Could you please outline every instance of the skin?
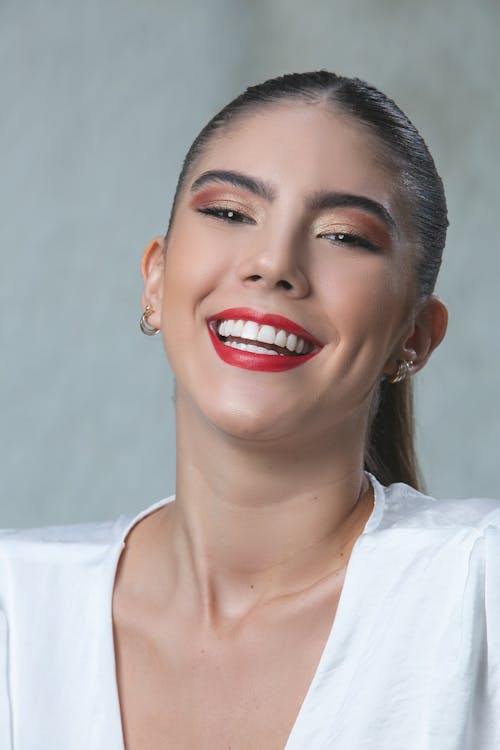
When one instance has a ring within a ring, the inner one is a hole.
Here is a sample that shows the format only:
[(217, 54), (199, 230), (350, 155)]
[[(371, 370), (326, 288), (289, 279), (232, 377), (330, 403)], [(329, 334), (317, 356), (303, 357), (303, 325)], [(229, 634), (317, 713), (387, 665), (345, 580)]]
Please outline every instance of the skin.
[[(380, 377), (396, 372), (398, 359), (414, 360), (413, 373), (424, 366), (446, 331), (446, 307), (435, 297), (416, 303), (413, 240), (392, 176), (382, 165), (376, 143), (360, 126), (322, 105), (286, 104), (255, 112), (214, 138), (189, 175), (167, 240), (158, 237), (147, 246), (142, 263), (144, 281), (143, 304), (154, 308), (148, 323), (160, 329), (177, 385), (177, 501), (145, 518), (130, 531), (117, 574), (113, 605), (118, 688), (127, 750), (218, 748), (245, 750), (284, 748), (332, 626), (351, 552), (373, 509), (373, 496), (363, 473), (363, 450), (371, 400)], [(307, 363), (283, 373), (257, 372), (231, 366), (217, 357), (207, 333), (206, 318), (233, 305), (282, 314), (303, 326), (324, 344), (321, 352)], [(311, 211), (307, 201), (321, 189), (364, 196), (380, 203), (394, 219), (394, 229), (367, 211), (346, 207)], [(232, 170), (266, 182), (275, 194), (271, 201), (239, 187), (213, 182), (192, 193), (190, 185), (207, 170)], [(215, 207), (243, 214), (247, 221), (229, 221), (203, 213)], [(377, 251), (338, 239), (338, 234), (358, 234), (377, 245)]]

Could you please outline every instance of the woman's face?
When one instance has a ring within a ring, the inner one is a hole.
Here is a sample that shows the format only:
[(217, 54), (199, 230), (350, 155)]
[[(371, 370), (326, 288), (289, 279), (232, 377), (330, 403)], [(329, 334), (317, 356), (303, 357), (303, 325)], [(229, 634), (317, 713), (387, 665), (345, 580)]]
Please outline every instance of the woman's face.
[[(287, 104), (268, 107), (246, 116), (215, 136), (192, 170), (181, 193), (168, 239), (159, 293), (162, 331), (167, 354), (176, 378), (178, 408), (193, 407), (197, 416), (229, 435), (264, 440), (303, 435), (309, 439), (353, 425), (365, 426), (374, 388), (383, 374), (393, 372), (413, 329), (414, 285), (413, 257), (402, 214), (396, 180), (382, 164), (376, 143), (356, 122), (322, 105)], [(262, 337), (285, 330), (276, 343), (294, 344), (294, 325), (306, 330), (303, 352), (288, 356), (246, 352), (226, 344), (255, 336), (256, 326), (231, 328), (232, 337), (223, 342), (213, 329), (219, 319), (248, 320), (267, 325)], [(263, 314), (284, 316), (288, 321), (272, 318), (262, 321)]]

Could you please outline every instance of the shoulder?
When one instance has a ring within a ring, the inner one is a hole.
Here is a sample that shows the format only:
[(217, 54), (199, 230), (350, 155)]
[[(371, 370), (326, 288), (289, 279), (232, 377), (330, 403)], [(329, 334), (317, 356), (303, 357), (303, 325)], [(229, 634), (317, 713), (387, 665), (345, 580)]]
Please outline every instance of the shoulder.
[(122, 548), (128, 531), (141, 519), (172, 499), (172, 497), (155, 503), (137, 514), (124, 514), (113, 520), (63, 525), (55, 525), (23, 529), (0, 529), (0, 586), (3, 567), (16, 564), (52, 565), (58, 562), (68, 565), (82, 561), (89, 562), (108, 557)]
[[(481, 617), (489, 628), (494, 626), (495, 636), (487, 636), (492, 644), (495, 640), (494, 651), (500, 656), (500, 500), (492, 498), (436, 499), (400, 482), (385, 487), (372, 478), (375, 491), (375, 518), (367, 536), (366, 544), (371, 553), (374, 570), (380, 570), (380, 581), (385, 577), (392, 581), (399, 576), (399, 591), (405, 591), (424, 610), (432, 600), (440, 612), (442, 607), (450, 607), (463, 618), (471, 617), (471, 627), (480, 627)], [(375, 566), (375, 552), (378, 552), (379, 567)]]
[(29, 558), (55, 554), (59, 551), (66, 555), (79, 549), (95, 547), (99, 548), (112, 546), (117, 543), (129, 519), (127, 516), (122, 516), (117, 519), (110, 521), (64, 525), (59, 525), (22, 529), (0, 529), (0, 559), (4, 556)]
[(492, 528), (500, 530), (500, 499), (477, 497), (459, 499), (453, 498), (439, 499), (423, 493), (404, 483), (397, 483), (384, 487), (374, 479), (375, 492), (380, 496), (381, 513), (377, 530), (396, 528), (439, 530), (452, 532), (462, 530), (482, 535), (486, 529)]
[(29, 627), (28, 611), (43, 612), (47, 622), (51, 621), (52, 613), (74, 609), (80, 618), (84, 609), (92, 611), (93, 603), (101, 595), (105, 602), (112, 589), (118, 562), (129, 531), (139, 520), (167, 502), (167, 498), (134, 515), (123, 515), (114, 520), (98, 522), (14, 530), (10, 529), (0, 530), (0, 610), (7, 614), (9, 621), (18, 623), (23, 622), (23, 627)]

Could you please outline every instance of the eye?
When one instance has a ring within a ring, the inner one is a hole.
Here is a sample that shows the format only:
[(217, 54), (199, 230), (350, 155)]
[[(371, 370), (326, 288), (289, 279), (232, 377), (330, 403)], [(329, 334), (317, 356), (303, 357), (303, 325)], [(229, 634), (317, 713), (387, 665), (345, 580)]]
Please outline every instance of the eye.
[(229, 223), (244, 223), (253, 224), (255, 221), (241, 212), (229, 207), (217, 206), (211, 206), (209, 207), (197, 209), (200, 213), (205, 214)]
[(346, 245), (356, 247), (364, 248), (373, 252), (380, 252), (380, 249), (372, 242), (364, 237), (352, 233), (342, 232), (333, 232), (319, 235), (319, 238), (326, 239), (334, 244)]

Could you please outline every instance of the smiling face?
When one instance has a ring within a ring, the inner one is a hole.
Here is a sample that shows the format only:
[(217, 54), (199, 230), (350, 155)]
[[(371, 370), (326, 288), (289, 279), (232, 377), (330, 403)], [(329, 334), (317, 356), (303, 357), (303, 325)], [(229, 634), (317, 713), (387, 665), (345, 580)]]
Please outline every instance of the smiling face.
[[(416, 295), (414, 257), (394, 175), (383, 165), (376, 141), (361, 126), (325, 105), (293, 104), (266, 106), (218, 132), (195, 163), (180, 195), (163, 260), (150, 251), (145, 298), (157, 311), (149, 322), (162, 328), (167, 354), (177, 381), (177, 409), (189, 409), (196, 417), (229, 435), (266, 441), (300, 434), (312, 441), (353, 424), (358, 431), (365, 429), (374, 389), (383, 374), (395, 371), (396, 360), (410, 353)], [(242, 351), (240, 339), (261, 339), (253, 344), (276, 353)]]

